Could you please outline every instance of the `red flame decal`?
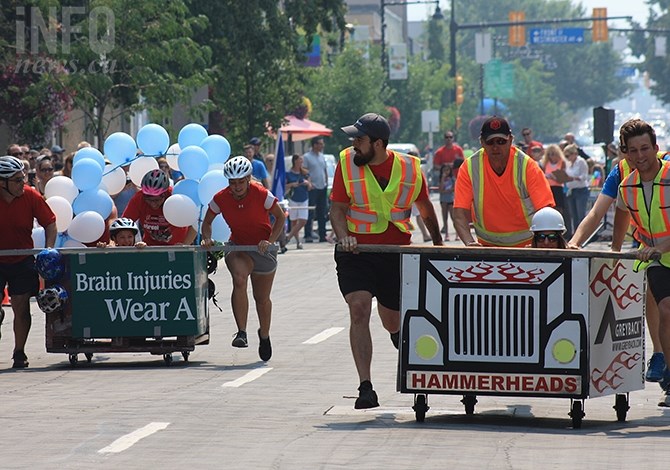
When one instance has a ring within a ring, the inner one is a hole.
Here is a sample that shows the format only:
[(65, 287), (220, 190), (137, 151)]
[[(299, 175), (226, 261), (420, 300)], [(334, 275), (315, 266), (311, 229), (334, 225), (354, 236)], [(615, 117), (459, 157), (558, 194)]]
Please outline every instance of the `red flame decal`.
[(493, 284), (500, 283), (516, 283), (537, 284), (543, 281), (541, 276), (546, 272), (539, 268), (527, 270), (519, 266), (510, 263), (499, 265), (493, 265), (485, 262), (481, 262), (464, 269), (452, 266), (445, 270), (451, 275), (448, 280), (451, 282), (484, 282)]
[(623, 264), (618, 262), (612, 269), (607, 264), (603, 264), (590, 285), (591, 290), (596, 297), (600, 297), (604, 292), (608, 291), (612, 293), (614, 299), (621, 309), (626, 309), (631, 303), (640, 301), (642, 296), (637, 286), (633, 282), (624, 288), (621, 283), (626, 276), (625, 268)]
[(596, 368), (592, 370), (591, 378), (591, 382), (597, 391), (601, 393), (608, 388), (615, 390), (623, 384), (623, 379), (618, 373), (624, 368), (631, 370), (638, 363), (641, 358), (639, 352), (632, 355), (625, 351), (623, 351), (615, 357), (607, 369), (603, 372)]

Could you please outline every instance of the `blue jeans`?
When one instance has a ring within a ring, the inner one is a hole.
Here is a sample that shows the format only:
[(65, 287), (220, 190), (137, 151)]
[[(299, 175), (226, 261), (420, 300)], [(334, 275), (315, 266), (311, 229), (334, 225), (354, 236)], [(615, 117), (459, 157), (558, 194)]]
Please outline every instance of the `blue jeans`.
[(569, 208), (569, 212), (571, 220), (571, 229), (570, 233), (573, 235), (582, 220), (583, 220), (586, 214), (586, 209), (590, 193), (589, 188), (576, 188), (571, 190), (566, 199), (567, 204)]
[(317, 221), (319, 240), (324, 241), (326, 240), (326, 221), (328, 214), (327, 187), (322, 189), (313, 189), (309, 191), (309, 206), (313, 206), (315, 208), (309, 210), (308, 218), (304, 230), (305, 239), (312, 237), (312, 225), (313, 219)]

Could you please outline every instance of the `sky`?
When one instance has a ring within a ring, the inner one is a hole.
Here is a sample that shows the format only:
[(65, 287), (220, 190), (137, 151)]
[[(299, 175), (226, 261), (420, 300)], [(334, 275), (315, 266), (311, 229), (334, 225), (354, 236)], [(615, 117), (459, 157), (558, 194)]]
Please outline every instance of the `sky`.
[[(606, 7), (608, 16), (633, 16), (634, 20), (644, 25), (647, 17), (647, 6), (643, 4), (642, 0), (580, 0), (582, 1), (575, 0), (571, 3), (576, 4), (581, 3), (589, 15), (593, 7)], [(408, 5), (408, 21), (421, 21), (432, 15), (435, 10), (435, 3), (427, 4)], [(445, 14), (449, 11), (450, 0), (440, 0), (440, 6)], [(628, 27), (627, 22), (620, 23), (613, 20), (609, 24), (613, 26)], [(464, 0), (456, 0), (456, 6), (455, 10), (458, 14), (458, 3)]]

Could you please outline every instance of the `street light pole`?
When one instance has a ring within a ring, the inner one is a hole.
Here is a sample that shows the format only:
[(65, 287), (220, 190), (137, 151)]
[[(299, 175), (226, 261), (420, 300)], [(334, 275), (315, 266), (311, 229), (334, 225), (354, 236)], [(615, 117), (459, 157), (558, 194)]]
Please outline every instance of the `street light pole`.
[(454, 104), (456, 100), (456, 73), (457, 69), (456, 58), (456, 42), (458, 27), (458, 25), (455, 20), (455, 0), (451, 0), (450, 17), (450, 76), (454, 83), (451, 94), (451, 100)]

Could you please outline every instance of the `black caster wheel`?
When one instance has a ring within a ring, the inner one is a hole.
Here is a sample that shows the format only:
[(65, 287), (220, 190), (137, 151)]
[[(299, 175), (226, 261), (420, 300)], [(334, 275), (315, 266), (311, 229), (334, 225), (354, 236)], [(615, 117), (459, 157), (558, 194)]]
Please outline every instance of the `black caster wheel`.
[(573, 400), (571, 406), (571, 410), (569, 414), (571, 416), (573, 429), (580, 429), (582, 425), (582, 421), (585, 415), (583, 408), (583, 404), (582, 400)]
[(419, 395), (415, 395), (415, 400), (413, 408), (415, 412), (416, 422), (424, 422), (426, 413), (430, 408), (427, 404), (427, 395), (421, 394), (417, 394)]
[(171, 353), (167, 353), (163, 355), (163, 358), (166, 364), (167, 365), (169, 366), (172, 362), (173, 360), (172, 355)]
[(78, 354), (74, 353), (70, 353), (72, 354), (69, 354), (69, 361), (72, 366), (76, 366), (78, 362)]
[(93, 353), (85, 353), (85, 357), (86, 357), (88, 363), (91, 363), (93, 357)]
[(618, 422), (625, 422), (626, 420), (627, 412), (630, 408), (629, 403), (629, 399), (628, 394), (616, 394), (615, 399), (615, 403), (614, 408), (616, 412)]
[(461, 402), (463, 403), (465, 410), (466, 415), (470, 415), (474, 414), (475, 405), (478, 402), (475, 394), (465, 394), (462, 399)]
[(182, 356), (185, 362), (188, 362), (189, 360), (190, 352), (188, 351), (182, 351)]

